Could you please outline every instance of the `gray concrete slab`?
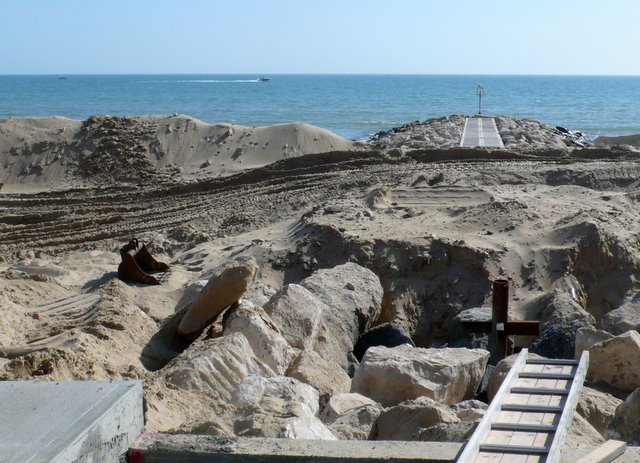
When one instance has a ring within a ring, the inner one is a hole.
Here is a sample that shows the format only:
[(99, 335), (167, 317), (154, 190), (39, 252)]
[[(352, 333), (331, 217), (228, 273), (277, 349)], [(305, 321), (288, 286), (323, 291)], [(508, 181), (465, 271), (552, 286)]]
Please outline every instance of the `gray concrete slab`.
[(504, 148), (503, 142), (498, 132), (494, 118), (478, 116), (474, 117), (466, 118), (460, 145), (462, 147), (485, 147)]
[[(255, 438), (217, 438), (209, 436), (157, 434), (145, 433), (132, 446), (130, 452), (135, 455), (134, 461), (143, 461), (147, 463), (172, 463), (178, 461), (182, 463), (240, 463), (378, 463), (386, 462), (401, 463), (454, 463), (461, 452), (463, 444), (442, 442), (370, 441), (332, 441)], [(571, 463), (588, 454), (595, 447), (565, 448), (561, 462)], [(640, 459), (640, 447), (627, 447), (626, 453), (616, 459), (616, 463), (638, 463)]]
[(342, 441), (320, 440), (300, 440), (269, 438), (217, 438), (209, 436), (155, 434), (143, 434), (132, 446), (130, 452), (135, 454), (134, 460), (150, 463), (167, 463), (171, 462), (194, 463), (214, 462), (219, 463), (303, 463), (381, 463), (385, 462), (404, 463), (433, 463), (454, 462), (461, 446), (455, 443), (439, 443), (392, 441)]
[(126, 452), (130, 445), (142, 432), (144, 425), (142, 384), (138, 381), (106, 382), (68, 381), (56, 382), (10, 381), (0, 383), (0, 462), (26, 462), (33, 463), (56, 462), (118, 462), (118, 456)]

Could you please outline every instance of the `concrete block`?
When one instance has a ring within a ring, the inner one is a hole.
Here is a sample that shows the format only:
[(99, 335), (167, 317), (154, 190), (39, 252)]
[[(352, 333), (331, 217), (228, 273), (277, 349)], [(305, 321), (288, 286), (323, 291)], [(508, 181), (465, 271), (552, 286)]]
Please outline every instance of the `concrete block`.
[(144, 425), (142, 383), (138, 381), (104, 382), (72, 381), (55, 382), (10, 381), (0, 383), (0, 462), (27, 461), (31, 463), (50, 462), (54, 463), (117, 462), (119, 456), (125, 453), (131, 444), (142, 432)]
[(435, 463), (454, 462), (461, 445), (457, 443), (411, 442), (397, 441), (348, 441), (304, 440), (269, 438), (217, 438), (209, 436), (156, 434), (145, 433), (133, 444), (130, 451), (133, 456), (132, 460), (147, 463), (167, 463), (171, 462), (192, 463), (204, 463), (208, 462), (225, 463), (348, 463)]
[[(455, 463), (463, 447), (461, 443), (435, 442), (375, 441), (344, 441), (298, 440), (270, 438), (221, 438), (199, 435), (173, 435), (158, 433), (144, 433), (130, 448), (130, 461), (138, 461), (146, 463), (209, 463), (214, 461), (218, 463), (387, 463)], [(593, 451), (593, 446), (579, 448), (564, 448), (561, 463), (571, 463)], [(640, 447), (627, 447), (626, 452), (617, 459), (616, 463), (637, 463), (640, 459)]]

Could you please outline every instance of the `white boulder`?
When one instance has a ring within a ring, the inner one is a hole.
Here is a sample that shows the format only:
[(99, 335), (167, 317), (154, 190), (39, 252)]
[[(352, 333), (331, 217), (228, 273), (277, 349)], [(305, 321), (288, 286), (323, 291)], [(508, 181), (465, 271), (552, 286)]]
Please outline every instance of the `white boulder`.
[(323, 359), (319, 354), (314, 351), (303, 351), (295, 358), (287, 372), (287, 376), (295, 378), (302, 382), (313, 386), (323, 396), (330, 397), (334, 395), (349, 392), (351, 385), (351, 379), (343, 369), (337, 363)]
[(289, 284), (276, 293), (264, 307), (266, 312), (278, 327), (291, 346), (303, 350), (314, 350), (324, 359), (339, 364), (344, 370), (348, 369), (349, 355), (362, 332), (370, 326), (380, 312), (383, 291), (378, 277), (371, 271), (352, 262), (329, 269), (320, 270), (300, 282), (300, 285)]
[(254, 437), (273, 437), (293, 439), (322, 439), (335, 440), (336, 436), (323, 424), (317, 416), (319, 407), (319, 394), (314, 388), (295, 379), (281, 376), (269, 378), (258, 376), (249, 376), (242, 381), (233, 395), (230, 402), (237, 408), (234, 429), (237, 436)]
[(320, 415), (322, 422), (329, 423), (346, 414), (351, 410), (370, 405), (376, 405), (377, 403), (369, 398), (357, 393), (345, 393), (332, 396), (326, 404)]
[(235, 333), (230, 335), (194, 343), (185, 351), (169, 363), (162, 371), (166, 381), (181, 389), (189, 391), (200, 391), (217, 393), (223, 399), (229, 399), (242, 380), (249, 375), (275, 376), (275, 372), (266, 364), (256, 357), (247, 338), (242, 333)]
[(376, 433), (376, 423), (383, 408), (381, 405), (375, 403), (362, 406), (351, 410), (339, 417), (328, 425), (329, 429), (341, 440), (370, 440), (374, 438)]
[(197, 298), (194, 304), (189, 307), (178, 326), (178, 334), (189, 340), (195, 340), (205, 328), (212, 323), (215, 319), (225, 308), (239, 300), (253, 281), (259, 269), (256, 260), (252, 257), (240, 257), (221, 266), (210, 279)]
[(297, 284), (288, 284), (279, 291), (265, 304), (264, 309), (279, 329), (282, 334), (292, 347), (303, 350), (312, 350), (316, 342), (321, 323), (322, 313), (328, 309), (325, 304), (320, 301), (307, 289)]
[(379, 346), (369, 348), (361, 363), (357, 368), (352, 383), (352, 392), (357, 392), (370, 398), (386, 407), (397, 405), (401, 402), (424, 396), (429, 397), (438, 402), (449, 404), (457, 403), (472, 398), (482, 380), (489, 357), (489, 352), (481, 349), (450, 348), (434, 349), (416, 348), (406, 345), (390, 348)]
[(589, 368), (587, 374), (587, 380), (594, 382), (603, 382), (615, 388), (625, 391), (633, 391), (640, 386), (640, 335), (637, 331), (633, 330), (594, 345), (589, 351), (590, 355)]
[(609, 312), (602, 317), (602, 328), (613, 335), (619, 335), (628, 331), (633, 330), (637, 331), (640, 327), (640, 304), (635, 298), (625, 302), (622, 306)]
[(578, 404), (577, 403), (576, 412), (586, 419), (600, 434), (604, 435), (615, 416), (616, 411), (623, 401), (607, 393), (585, 386), (583, 386)]
[(617, 410), (614, 418), (610, 426), (610, 432), (609, 436), (626, 441), (632, 445), (640, 445), (640, 387), (631, 393), (624, 401)]
[(223, 333), (225, 336), (235, 333), (242, 333), (248, 341), (256, 358), (266, 364), (278, 375), (284, 375), (294, 356), (294, 350), (280, 333), (278, 329), (270, 319), (263, 309), (243, 301), (240, 306), (232, 311), (226, 320)]
[(580, 359), (583, 351), (591, 349), (595, 344), (612, 338), (615, 336), (604, 330), (598, 330), (594, 328), (581, 328), (576, 331), (575, 344), (575, 358)]
[(394, 440), (411, 441), (420, 440), (421, 433), (426, 429), (436, 425), (457, 423), (461, 422), (452, 409), (446, 405), (438, 403), (428, 397), (421, 397), (414, 400), (405, 401), (393, 407), (386, 409), (380, 414), (377, 424), (377, 440)]
[(569, 448), (573, 448), (587, 446), (597, 446), (605, 442), (605, 440), (601, 434), (583, 417), (579, 413), (575, 413), (571, 424), (568, 430), (566, 438), (565, 446)]
[[(379, 278), (371, 271), (354, 263), (347, 263), (328, 269), (320, 270), (301, 281), (300, 285), (307, 289), (326, 305), (322, 313), (322, 319), (324, 330), (321, 334), (332, 346), (327, 350), (335, 352), (336, 348), (342, 355), (336, 360), (345, 370), (348, 364), (348, 353), (352, 351), (360, 335), (371, 326), (380, 313), (383, 291)], [(315, 350), (324, 356), (322, 345), (316, 345)]]

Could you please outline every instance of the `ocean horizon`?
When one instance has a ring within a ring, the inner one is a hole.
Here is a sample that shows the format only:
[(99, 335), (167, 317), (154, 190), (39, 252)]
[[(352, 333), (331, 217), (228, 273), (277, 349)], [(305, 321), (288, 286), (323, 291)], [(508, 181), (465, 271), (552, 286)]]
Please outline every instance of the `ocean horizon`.
[(640, 76), (534, 75), (302, 74), (45, 74), (39, 75), (0, 75), (0, 118), (56, 115), (76, 119), (85, 119), (92, 115), (151, 115), (186, 114), (209, 123), (225, 122), (249, 126), (260, 126), (291, 122), (302, 122), (322, 127), (350, 139), (366, 139), (375, 133), (414, 121), (456, 114), (474, 114), (478, 112), (477, 85), (483, 85), (482, 113), (489, 115), (507, 115), (520, 118), (529, 118), (583, 132), (591, 137), (640, 133)]

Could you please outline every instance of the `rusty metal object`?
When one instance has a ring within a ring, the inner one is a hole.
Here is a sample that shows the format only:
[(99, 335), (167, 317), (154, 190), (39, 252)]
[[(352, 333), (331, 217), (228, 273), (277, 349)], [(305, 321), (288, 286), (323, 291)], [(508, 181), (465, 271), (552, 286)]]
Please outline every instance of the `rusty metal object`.
[(498, 279), (493, 282), (492, 315), (492, 320), (483, 321), (463, 322), (462, 327), (467, 332), (477, 332), (490, 333), (490, 343), (491, 357), (490, 361), (493, 365), (508, 355), (508, 344), (509, 336), (514, 335), (525, 335), (530, 336), (539, 334), (539, 321), (509, 321), (509, 280)]
[(159, 262), (152, 257), (145, 245), (134, 238), (127, 245), (123, 246), (120, 250), (122, 261), (118, 268), (118, 277), (123, 280), (128, 280), (148, 284), (159, 285), (160, 283), (157, 278), (148, 273), (165, 272), (169, 270), (169, 266), (165, 263)]

